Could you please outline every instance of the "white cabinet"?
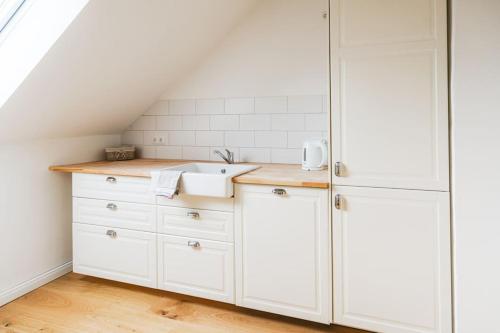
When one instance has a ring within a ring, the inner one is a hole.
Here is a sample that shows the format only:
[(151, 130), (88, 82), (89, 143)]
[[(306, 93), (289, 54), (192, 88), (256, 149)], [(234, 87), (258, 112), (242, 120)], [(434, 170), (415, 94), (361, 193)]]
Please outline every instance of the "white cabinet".
[(158, 288), (161, 289), (220, 301), (234, 303), (234, 249), (232, 243), (212, 241), (196, 238), (192, 238), (163, 235), (158, 235)]
[(333, 193), (337, 198), (337, 208), (333, 208), (334, 297), (334, 323), (380, 332), (395, 333), (451, 333), (451, 268), (449, 208), (449, 193), (442, 192), (363, 188), (336, 186)]
[(446, 0), (407, 0), (403, 3), (399, 0), (369, 1), (358, 0), (331, 0), (331, 61), (332, 151), (332, 163), (339, 166), (333, 177), (333, 184), (342, 185), (433, 190), (447, 191), (449, 175), (448, 156), (447, 25)]
[(156, 237), (154, 233), (135, 231), (101, 226), (73, 223), (73, 268), (75, 272), (133, 284), (156, 288), (157, 284), (156, 253)]
[(331, 323), (331, 317), (330, 229), (328, 219), (328, 190), (297, 188), (279, 188), (255, 185), (237, 185), (235, 195), (236, 304), (241, 306), (324, 323)]

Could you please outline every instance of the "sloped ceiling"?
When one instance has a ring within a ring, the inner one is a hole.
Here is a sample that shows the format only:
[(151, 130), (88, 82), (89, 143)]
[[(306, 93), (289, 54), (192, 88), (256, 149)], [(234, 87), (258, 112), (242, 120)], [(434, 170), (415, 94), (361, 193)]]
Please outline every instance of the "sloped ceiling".
[(119, 133), (161, 95), (166, 87), (203, 59), (208, 52), (252, 9), (259, 0), (105, 0), (91, 0), (83, 10), (0, 110), (0, 143), (4, 142), (44, 138)]

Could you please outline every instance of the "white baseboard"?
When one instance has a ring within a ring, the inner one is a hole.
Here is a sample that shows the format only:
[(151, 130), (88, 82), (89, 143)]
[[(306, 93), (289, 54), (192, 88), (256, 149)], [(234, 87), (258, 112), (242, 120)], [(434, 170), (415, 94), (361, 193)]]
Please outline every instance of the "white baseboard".
[(72, 271), (72, 262), (69, 262), (62, 265), (40, 275), (32, 279), (19, 284), (7, 290), (0, 292), (0, 306), (4, 305), (25, 294), (32, 291), (37, 288), (59, 277)]

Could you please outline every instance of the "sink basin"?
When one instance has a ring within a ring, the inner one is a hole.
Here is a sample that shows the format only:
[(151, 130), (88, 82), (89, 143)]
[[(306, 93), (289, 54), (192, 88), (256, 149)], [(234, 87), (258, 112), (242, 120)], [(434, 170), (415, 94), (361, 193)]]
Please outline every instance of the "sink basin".
[(181, 180), (180, 192), (189, 195), (220, 197), (232, 197), (234, 193), (232, 178), (239, 175), (252, 171), (260, 167), (259, 166), (251, 165), (230, 164), (212, 163), (190, 163), (169, 168), (167, 169), (172, 170), (184, 171)]

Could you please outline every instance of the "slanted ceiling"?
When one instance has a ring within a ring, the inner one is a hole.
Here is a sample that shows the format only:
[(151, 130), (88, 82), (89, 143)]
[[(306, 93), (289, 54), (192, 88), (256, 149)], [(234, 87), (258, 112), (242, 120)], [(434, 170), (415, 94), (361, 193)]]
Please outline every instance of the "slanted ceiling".
[(129, 0), (91, 0), (49, 51), (0, 110), (0, 143), (4, 142), (59, 137), (119, 133), (141, 114), (164, 92), (165, 88), (202, 60), (207, 53), (261, 0), (149, 0), (145, 1)]

